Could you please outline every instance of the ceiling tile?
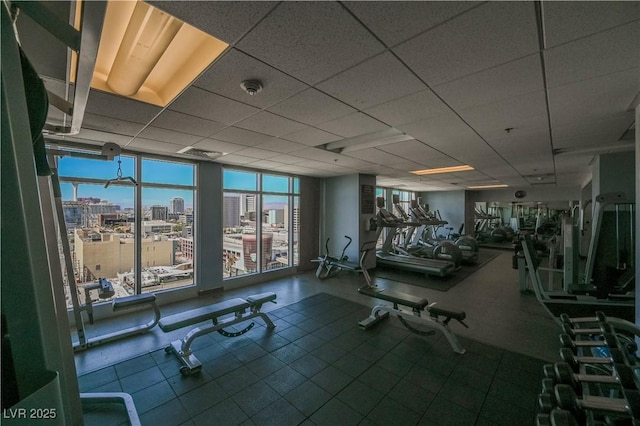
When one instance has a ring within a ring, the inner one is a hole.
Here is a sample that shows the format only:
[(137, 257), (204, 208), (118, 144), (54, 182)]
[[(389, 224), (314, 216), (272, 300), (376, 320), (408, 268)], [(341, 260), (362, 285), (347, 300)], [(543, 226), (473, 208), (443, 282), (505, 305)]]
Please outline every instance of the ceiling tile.
[(256, 148), (272, 151), (280, 153), (291, 153), (301, 149), (304, 149), (308, 147), (307, 145), (297, 143), (281, 139), (274, 138), (266, 142), (256, 145)]
[(272, 157), (270, 160), (278, 162), (284, 164), (295, 164), (305, 160), (295, 156), (293, 155), (283, 154), (279, 154), (275, 157)]
[(234, 1), (222, 2), (182, 1), (148, 0), (147, 2), (194, 26), (199, 29), (228, 43), (233, 43), (248, 31), (279, 3), (264, 1), (256, 2)]
[(543, 75), (539, 55), (536, 54), (487, 70), (447, 83), (434, 87), (433, 90), (448, 104), (455, 110), (458, 110), (495, 102), (533, 92), (544, 90)]
[(271, 113), (263, 111), (235, 124), (235, 126), (249, 130), (277, 137), (304, 129), (305, 125)]
[(193, 145), (194, 148), (205, 150), (227, 153), (233, 153), (245, 148), (247, 146), (234, 144), (209, 138), (205, 138)]
[(554, 88), (549, 90), (549, 103), (552, 127), (573, 123), (588, 123), (595, 119), (606, 119), (627, 114), (628, 109), (635, 96), (640, 90), (640, 69), (633, 69)]
[(372, 1), (354, 1), (344, 3), (360, 20), (388, 46), (393, 46), (441, 23), (481, 3), (468, 1), (462, 2), (448, 1), (444, 2), (426, 1), (404, 1), (400, 2)]
[(105, 93), (94, 90), (90, 90), (87, 102), (85, 113), (98, 115), (131, 122), (146, 124), (152, 120), (162, 109), (156, 106), (118, 96)]
[(319, 89), (334, 96), (357, 109), (365, 109), (415, 92), (424, 90), (426, 86), (393, 55), (389, 52), (385, 52), (343, 72), (315, 86)]
[(546, 44), (548, 48), (587, 36), (640, 18), (640, 3), (632, 1), (544, 1), (542, 5)]
[(251, 167), (256, 168), (260, 170), (266, 170), (277, 171), (279, 166), (280, 167), (284, 165), (284, 164), (276, 161), (268, 160), (261, 160), (251, 163)]
[(247, 157), (234, 154), (229, 154), (216, 159), (216, 162), (227, 164), (243, 165), (251, 163), (256, 161), (256, 159), (251, 157)]
[(276, 105), (272, 106), (268, 110), (274, 113), (309, 125), (313, 125), (324, 122), (347, 115), (356, 111), (355, 109), (321, 92), (314, 88), (309, 88)]
[(153, 153), (173, 154), (185, 147), (181, 145), (163, 142), (141, 138), (136, 138), (127, 145), (127, 148), (133, 149), (144, 152)]
[(91, 141), (92, 146), (96, 142), (102, 145), (107, 142), (112, 142), (117, 144), (121, 146), (125, 146), (131, 141), (132, 137), (128, 135), (120, 135), (115, 133), (98, 131), (89, 129), (81, 129), (77, 135), (68, 136), (64, 136), (62, 140), (68, 140), (81, 139), (83, 140), (78, 142)]
[(382, 130), (388, 129), (387, 125), (362, 113), (358, 112), (353, 114), (320, 124), (316, 126), (321, 129), (341, 136), (347, 138), (353, 137)]
[(594, 136), (599, 137), (603, 137), (603, 141), (613, 139), (617, 140), (621, 137), (625, 130), (629, 128), (634, 119), (634, 115), (632, 111), (627, 112), (629, 113), (618, 116), (578, 123), (571, 123), (564, 125), (554, 126), (553, 133), (555, 142), (567, 138), (574, 138)]
[(256, 114), (259, 110), (253, 107), (195, 87), (190, 87), (169, 106), (171, 110), (219, 122), (223, 124), (230, 125), (242, 120), (252, 115)]
[(393, 158), (396, 161), (402, 161), (403, 159), (391, 155), (387, 152), (381, 151), (374, 148), (368, 148), (360, 150), (349, 152), (344, 154), (344, 155), (353, 157), (362, 160), (378, 164), (384, 165), (388, 165)]
[(221, 131), (216, 133), (213, 138), (228, 142), (236, 143), (247, 146), (254, 146), (268, 141), (272, 139), (272, 136), (267, 135), (235, 127), (228, 127)]
[(547, 73), (548, 87), (552, 88), (566, 84), (632, 68), (640, 69), (640, 20), (635, 22), (545, 51), (545, 62)]
[(550, 154), (551, 150), (550, 135), (548, 131), (539, 131), (527, 133), (516, 133), (505, 135), (501, 137), (489, 140), (488, 142), (496, 151), (505, 156), (512, 154), (526, 156), (535, 153), (545, 153)]
[(151, 140), (155, 140), (174, 144), (184, 146), (192, 145), (203, 139), (202, 137), (160, 128), (149, 126), (140, 133), (139, 137)]
[(379, 150), (418, 162), (422, 162), (430, 159), (442, 157), (444, 155), (435, 149), (417, 140), (410, 140), (404, 142), (385, 145), (377, 147)]
[(253, 147), (249, 147), (233, 153), (240, 156), (249, 157), (256, 159), (269, 159), (278, 155), (278, 153), (257, 148)]
[(395, 126), (408, 123), (449, 113), (451, 112), (450, 108), (445, 105), (431, 90), (427, 89), (365, 110), (365, 113), (391, 126)]
[(384, 50), (383, 45), (374, 37), (337, 2), (283, 2), (238, 43), (236, 47), (284, 72), (309, 84), (314, 84), (340, 72)]
[(462, 150), (468, 144), (477, 143), (479, 138), (476, 133), (455, 114), (448, 114), (437, 117), (406, 124), (397, 127), (402, 131), (409, 135), (442, 152), (446, 153), (453, 148), (456, 150)]
[(306, 149), (295, 152), (295, 156), (310, 160), (321, 162), (335, 162), (339, 157), (339, 155), (335, 153), (321, 149), (313, 148), (306, 148)]
[[(82, 127), (84, 129), (89, 129), (98, 131), (107, 132), (128, 136), (134, 136), (140, 132), (144, 128), (144, 124), (127, 121), (98, 115), (94, 114), (86, 113), (83, 118)], [(55, 109), (56, 108), (50, 108), (50, 110)]]
[(544, 90), (487, 104), (465, 109), (457, 110), (461, 117), (486, 140), (505, 137), (507, 129), (511, 129), (509, 134), (526, 134), (533, 131), (548, 130), (549, 125), (546, 106), (546, 99)]
[[(197, 79), (193, 85), (221, 95), (262, 109), (281, 101), (308, 87), (307, 85), (235, 49), (230, 49)], [(262, 83), (263, 89), (252, 97), (240, 87), (241, 83), (246, 80), (258, 80)]]
[(281, 138), (310, 146), (316, 146), (331, 142), (342, 139), (342, 137), (337, 135), (314, 128), (308, 127), (309, 128), (282, 136)]
[(153, 127), (157, 127), (172, 130), (200, 136), (208, 136), (223, 129), (225, 125), (217, 122), (166, 109), (152, 121)]
[(392, 50), (428, 84), (432, 86), (453, 80), (537, 52), (539, 48), (535, 12), (533, 2), (488, 2), (396, 47)]

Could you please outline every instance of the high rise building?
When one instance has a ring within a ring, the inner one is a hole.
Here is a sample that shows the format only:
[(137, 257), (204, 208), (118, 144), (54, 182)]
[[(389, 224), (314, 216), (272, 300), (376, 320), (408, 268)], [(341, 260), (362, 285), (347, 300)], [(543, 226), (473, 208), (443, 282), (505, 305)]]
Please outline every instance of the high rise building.
[(225, 193), (223, 204), (223, 228), (234, 228), (240, 226), (240, 196), (236, 195), (226, 195)]
[(181, 214), (185, 212), (184, 205), (184, 199), (180, 197), (173, 197), (175, 198), (171, 198), (169, 206), (169, 213), (177, 214)]
[(240, 216), (243, 216), (245, 219), (250, 220), (251, 213), (256, 211), (256, 196), (253, 194), (241, 194), (240, 197), (241, 202), (240, 209)]
[(151, 220), (159, 220), (166, 221), (168, 216), (168, 210), (166, 206), (155, 205), (150, 207), (151, 213)]

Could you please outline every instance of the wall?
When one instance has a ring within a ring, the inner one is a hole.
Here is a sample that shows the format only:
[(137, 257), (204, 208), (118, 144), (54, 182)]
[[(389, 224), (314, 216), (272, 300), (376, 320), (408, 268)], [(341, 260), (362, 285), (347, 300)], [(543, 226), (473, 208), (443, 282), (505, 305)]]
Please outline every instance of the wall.
[(592, 183), (593, 187), (592, 192), (593, 201), (598, 195), (611, 192), (624, 192), (628, 198), (633, 198), (635, 193), (635, 157), (628, 152), (619, 152), (617, 153), (605, 154), (599, 155), (594, 159), (592, 167), (593, 179)]
[[(420, 194), (423, 204), (427, 204), (430, 211), (438, 210), (442, 219), (448, 222), (447, 227), (454, 227), (454, 232), (458, 232), (461, 224), (465, 222), (465, 191), (445, 191), (441, 192), (429, 192)], [(465, 231), (467, 231), (467, 225), (465, 224)]]
[(321, 253), (324, 254), (324, 244), (329, 237), (329, 251), (332, 256), (339, 256), (347, 241), (344, 237), (345, 235), (350, 237), (354, 240), (345, 253), (352, 260), (358, 258), (359, 235), (359, 176), (355, 174), (324, 179), (323, 186), (323, 207), (322, 230), (320, 239), (322, 246)]
[[(325, 253), (324, 244), (329, 237), (329, 251), (332, 256), (339, 256), (348, 240), (343, 236), (348, 236), (352, 238), (352, 242), (344, 253), (352, 261), (359, 261), (359, 249), (363, 243), (375, 239), (376, 232), (368, 230), (368, 219), (375, 217), (375, 196), (376, 180), (374, 175), (355, 174), (324, 179), (323, 185), (323, 205), (322, 230), (320, 240), (322, 246), (320, 253)], [(370, 268), (375, 266), (375, 256), (369, 256), (366, 267)], [(363, 190), (370, 191), (364, 195)]]
[(321, 180), (316, 178), (300, 176), (300, 196), (299, 211), (300, 217), (299, 260), (299, 271), (311, 270), (317, 268), (317, 264), (310, 261), (315, 258), (323, 251), (320, 247), (320, 223), (322, 209), (321, 198)]

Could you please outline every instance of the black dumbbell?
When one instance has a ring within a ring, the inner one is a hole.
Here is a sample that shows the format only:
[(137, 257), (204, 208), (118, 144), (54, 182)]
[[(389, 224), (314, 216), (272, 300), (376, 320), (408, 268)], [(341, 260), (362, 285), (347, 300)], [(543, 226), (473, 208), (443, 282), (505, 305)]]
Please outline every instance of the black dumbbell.
[(615, 384), (621, 386), (622, 388), (636, 391), (640, 390), (640, 385), (639, 381), (636, 377), (632, 367), (622, 363), (616, 364), (612, 364), (612, 370), (611, 375), (585, 374), (575, 373), (570, 364), (565, 362), (559, 362), (554, 364), (555, 379), (556, 383), (570, 384), (575, 388), (583, 383)]
[(586, 410), (605, 415), (617, 416), (639, 420), (640, 405), (637, 404), (637, 392), (629, 392), (634, 395), (629, 402), (625, 394), (625, 398), (611, 398), (594, 396), (590, 396), (579, 398), (571, 386), (564, 384), (557, 384), (554, 391), (557, 403), (560, 408), (576, 413)]
[(575, 372), (578, 372), (581, 365), (586, 364), (596, 365), (594, 364), (610, 365), (616, 363), (628, 363), (627, 359), (623, 352), (615, 348), (609, 349), (610, 355), (609, 357), (586, 356), (576, 356), (570, 348), (560, 348), (560, 356), (562, 360), (570, 365)]
[(563, 347), (571, 349), (575, 352), (579, 349), (584, 348), (592, 348), (601, 347), (614, 348), (618, 348), (618, 341), (614, 334), (608, 333), (604, 333), (603, 336), (604, 340), (573, 340), (570, 335), (564, 333), (559, 335), (560, 340)]
[(606, 323), (607, 321), (606, 315), (603, 312), (599, 311), (592, 317), (582, 317), (572, 318), (565, 314), (561, 314), (559, 317), (562, 323), (577, 328), (588, 326), (595, 325), (602, 323)]
[(551, 426), (578, 426), (581, 424), (578, 420), (574, 414), (569, 411), (555, 407), (549, 415), (551, 423)]
[(553, 409), (557, 407), (557, 402), (556, 404), (555, 396), (551, 393), (540, 393), (538, 396), (538, 408), (540, 413), (546, 414), (550, 413)]

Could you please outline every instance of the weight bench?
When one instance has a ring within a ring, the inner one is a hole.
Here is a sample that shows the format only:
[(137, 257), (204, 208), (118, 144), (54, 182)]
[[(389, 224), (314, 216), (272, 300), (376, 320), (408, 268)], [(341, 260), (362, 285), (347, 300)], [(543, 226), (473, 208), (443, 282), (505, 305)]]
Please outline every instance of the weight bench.
[[(78, 351), (111, 341), (133, 335), (145, 333), (159, 323), (161, 316), (160, 311), (156, 303), (156, 296), (151, 293), (145, 293), (112, 299), (112, 311), (115, 312), (142, 306), (150, 305), (154, 312), (154, 318), (147, 323), (135, 326), (122, 330), (90, 338), (86, 338), (84, 331), (84, 324), (78, 325), (79, 342), (73, 346), (74, 351)], [(92, 309), (87, 309), (91, 320), (93, 319), (93, 314)]]
[[(423, 336), (433, 335), (436, 331), (425, 331), (415, 328), (411, 323), (440, 330), (447, 339), (455, 352), (464, 354), (465, 350), (451, 331), (448, 324), (453, 318), (468, 328), (464, 321), (466, 314), (462, 311), (447, 309), (441, 306), (436, 306), (435, 302), (430, 304), (426, 299), (408, 294), (369, 286), (358, 288), (358, 292), (364, 295), (387, 301), (393, 303), (392, 307), (383, 304), (373, 307), (370, 316), (358, 323), (361, 328), (367, 329), (388, 317), (390, 313), (396, 316), (404, 326), (412, 332)], [(399, 305), (411, 308), (411, 311), (403, 310)], [(426, 311), (430, 316), (421, 316)]]
[[(261, 311), (262, 305), (267, 302), (275, 303), (276, 293), (269, 292), (250, 296), (245, 299), (235, 298), (203, 307), (190, 310), (165, 317), (160, 322), (160, 327), (163, 331), (167, 332), (195, 324), (210, 320), (213, 324), (196, 327), (187, 333), (183, 339), (174, 341), (164, 350), (168, 353), (174, 352), (182, 364), (180, 373), (187, 375), (200, 371), (202, 363), (192, 354), (191, 345), (196, 338), (215, 331), (226, 337), (235, 337), (245, 334), (256, 324), (252, 322), (242, 330), (235, 332), (228, 331), (223, 328), (243, 322), (256, 317), (261, 317), (269, 329), (274, 329), (275, 325), (267, 315)], [(233, 317), (222, 319), (220, 318), (233, 313)]]

